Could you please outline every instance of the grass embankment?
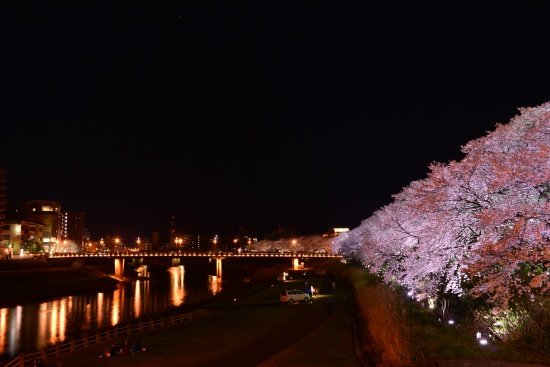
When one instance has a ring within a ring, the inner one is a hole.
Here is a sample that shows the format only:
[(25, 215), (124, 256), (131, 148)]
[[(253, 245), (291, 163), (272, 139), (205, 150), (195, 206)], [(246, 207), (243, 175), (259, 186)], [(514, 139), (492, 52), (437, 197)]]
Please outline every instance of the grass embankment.
[(454, 325), (441, 321), (436, 313), (412, 299), (382, 283), (362, 267), (348, 266), (339, 273), (349, 281), (353, 291), (362, 335), (364, 351), (375, 361), (377, 367), (435, 366), (435, 360), (496, 360), (545, 364), (550, 364), (550, 356), (543, 351), (526, 348), (513, 343), (500, 340), (490, 340), (488, 345), (481, 345), (476, 338), (476, 325), (468, 310), (453, 310), (463, 315), (457, 315)]

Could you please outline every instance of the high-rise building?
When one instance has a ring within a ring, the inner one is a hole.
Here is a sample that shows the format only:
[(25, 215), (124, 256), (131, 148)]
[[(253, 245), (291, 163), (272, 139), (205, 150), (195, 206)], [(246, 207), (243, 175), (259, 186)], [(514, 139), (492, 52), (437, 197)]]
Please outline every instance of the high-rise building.
[(170, 219), (170, 245), (171, 245), (175, 244), (176, 234), (176, 220), (174, 216), (173, 215)]
[(85, 240), (84, 231), (84, 222), (85, 216), (84, 212), (65, 212), (64, 215), (66, 222), (64, 237), (68, 241), (73, 243), (77, 246), (79, 251), (82, 251)]

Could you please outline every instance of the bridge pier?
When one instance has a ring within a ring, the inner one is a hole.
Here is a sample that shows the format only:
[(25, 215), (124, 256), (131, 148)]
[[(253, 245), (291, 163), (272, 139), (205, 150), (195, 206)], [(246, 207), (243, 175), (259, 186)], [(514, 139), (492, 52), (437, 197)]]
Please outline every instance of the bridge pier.
[(209, 262), (211, 262), (213, 258), (215, 259), (216, 263), (216, 275), (209, 275), (209, 281), (212, 281), (212, 279), (214, 276), (217, 282), (221, 282), (222, 280), (222, 261), (223, 257), (213, 257), (209, 258)]
[(217, 281), (221, 282), (222, 280), (222, 258), (216, 258), (216, 273)]
[(121, 279), (123, 279), (124, 269), (124, 259), (122, 258), (116, 258), (114, 259), (115, 265), (115, 277)]
[(300, 265), (299, 258), (292, 258), (292, 265), (291, 263), (292, 270), (300, 270)]

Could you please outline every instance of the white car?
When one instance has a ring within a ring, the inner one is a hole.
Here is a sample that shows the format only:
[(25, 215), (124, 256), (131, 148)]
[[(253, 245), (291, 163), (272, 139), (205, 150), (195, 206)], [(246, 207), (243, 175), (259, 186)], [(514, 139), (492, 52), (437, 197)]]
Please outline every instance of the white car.
[(285, 290), (281, 292), (280, 297), (280, 301), (284, 303), (289, 303), (291, 304), (295, 302), (309, 302), (310, 300), (310, 295), (307, 293), (301, 290), (297, 289), (292, 289), (294, 290)]

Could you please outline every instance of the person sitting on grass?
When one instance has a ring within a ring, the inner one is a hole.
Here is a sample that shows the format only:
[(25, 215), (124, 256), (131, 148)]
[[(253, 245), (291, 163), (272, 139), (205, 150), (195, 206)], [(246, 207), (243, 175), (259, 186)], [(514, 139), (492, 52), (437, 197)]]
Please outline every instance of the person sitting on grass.
[(112, 342), (110, 348), (110, 356), (112, 357), (116, 357), (118, 354), (120, 348), (121, 347), (117, 345), (117, 342)]
[(126, 339), (121, 347), (121, 351), (120, 349), (121, 354), (131, 354), (131, 347), (128, 340)]
[(142, 349), (141, 343), (136, 339), (134, 339), (130, 348), (131, 352), (134, 353), (140, 352)]
[(111, 347), (109, 343), (107, 343), (104, 348), (102, 352), (100, 352), (98, 356), (101, 358), (102, 357), (110, 357), (110, 355)]

